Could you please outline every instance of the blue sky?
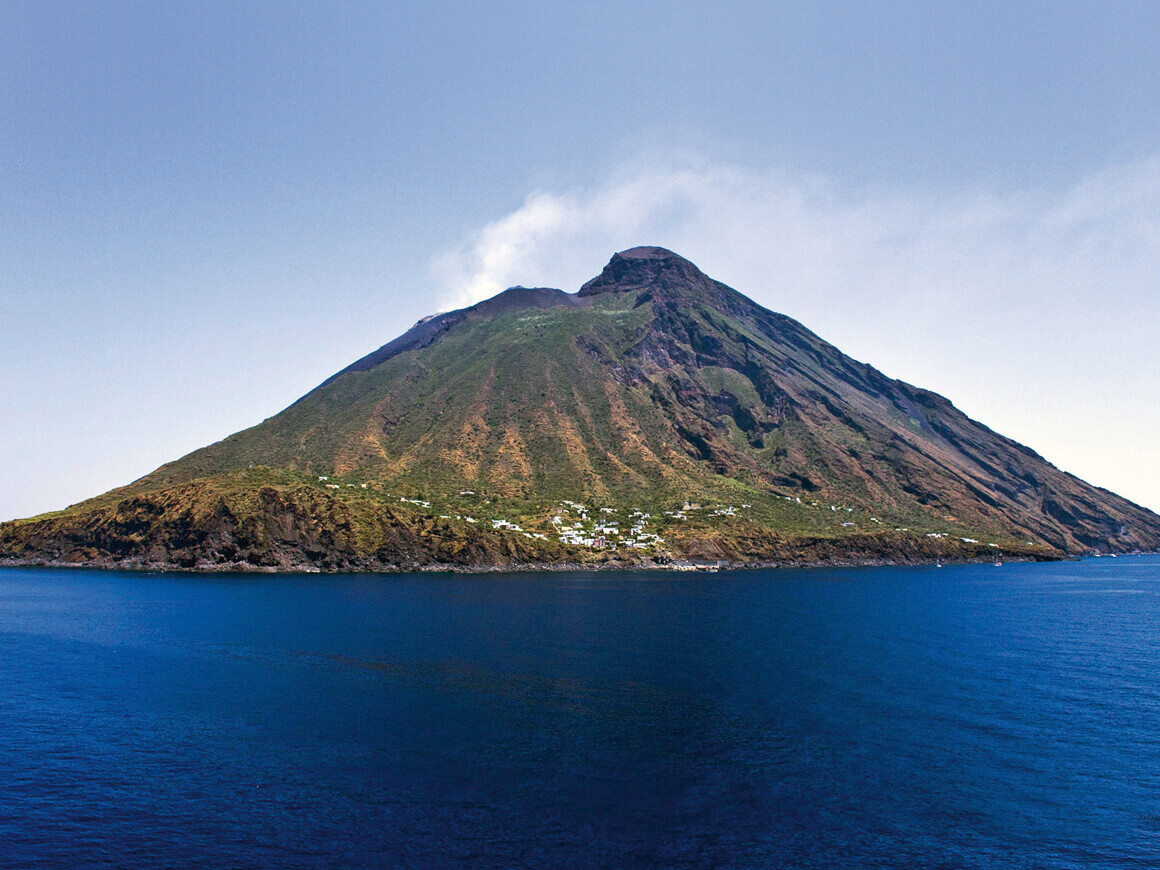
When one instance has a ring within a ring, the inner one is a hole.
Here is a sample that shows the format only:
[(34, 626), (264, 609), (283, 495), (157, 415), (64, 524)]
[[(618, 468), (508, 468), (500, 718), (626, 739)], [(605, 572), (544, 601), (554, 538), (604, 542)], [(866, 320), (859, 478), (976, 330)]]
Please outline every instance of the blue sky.
[(665, 244), (769, 307), (796, 317), (840, 347), (894, 376), (942, 392), (972, 415), (1082, 477), (1160, 510), (1160, 362), (1160, 103), (1152, 94), (1160, 73), (1160, 7), (1143, 3), (573, 3), (56, 3), (8, 1), (0, 6), (0, 368), (6, 409), (0, 435), (0, 520), (61, 507), (145, 474), (161, 463), (261, 420), (423, 316), (521, 282), (575, 289), (619, 248)]

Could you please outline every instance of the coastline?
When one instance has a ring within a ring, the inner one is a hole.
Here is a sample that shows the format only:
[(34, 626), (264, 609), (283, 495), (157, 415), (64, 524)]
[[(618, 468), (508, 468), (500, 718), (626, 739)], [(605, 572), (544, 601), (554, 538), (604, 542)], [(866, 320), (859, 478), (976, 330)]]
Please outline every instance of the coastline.
[[(28, 559), (0, 557), (0, 568), (82, 569), (139, 573), (224, 574), (265, 574), (278, 575), (311, 574), (342, 575), (367, 574), (398, 575), (411, 574), (588, 573), (625, 573), (645, 571), (671, 572), (675, 574), (786, 569), (980, 565), (992, 564), (992, 560), (985, 558), (849, 558), (729, 561), (687, 561), (683, 560), (600, 563), (562, 562), (463, 565), (436, 563), (421, 565), (395, 565), (373, 564), (345, 567), (322, 567), (309, 563), (293, 563), (275, 566), (254, 565), (247, 563), (209, 563), (187, 566), (170, 563), (147, 563), (132, 561), (95, 560), (82, 562), (32, 558)], [(1037, 562), (1076, 561), (1093, 556), (1004, 554), (1001, 564), (1019, 564)], [(1158, 555), (1140, 551), (1115, 555)]]

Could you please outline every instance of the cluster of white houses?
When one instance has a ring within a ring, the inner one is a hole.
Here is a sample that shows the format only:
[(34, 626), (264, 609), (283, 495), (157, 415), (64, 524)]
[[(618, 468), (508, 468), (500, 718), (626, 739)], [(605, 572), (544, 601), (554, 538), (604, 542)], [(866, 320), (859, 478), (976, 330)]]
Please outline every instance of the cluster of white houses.
[[(613, 516), (618, 512), (616, 508), (602, 507), (595, 510), (595, 520), (586, 505), (570, 500), (560, 502), (550, 520), (559, 541), (566, 544), (597, 549), (663, 549), (665, 540), (661, 535), (646, 530), (646, 524), (652, 519), (651, 514), (640, 510), (631, 511), (626, 531)], [(679, 510), (664, 511), (665, 519), (681, 521), (689, 519), (694, 512), (704, 511), (703, 516), (734, 518), (753, 505), (743, 503), (739, 508), (732, 505), (703, 508), (701, 504), (686, 501)], [(814, 501), (804, 501), (798, 496), (780, 496), (785, 500), (809, 509), (826, 509), (839, 515), (858, 513), (857, 509), (842, 504), (824, 504)], [(490, 520), (493, 529), (522, 534), (529, 539), (548, 540), (549, 536), (540, 532), (526, 530), (518, 524), (502, 518)], [(474, 517), (458, 514), (440, 514), (440, 519), (465, 521), (472, 524), (481, 522)], [(400, 497), (399, 501), (427, 509), (431, 508), (431, 502), (423, 499)], [(341, 489), (340, 484), (330, 482), (328, 476), (319, 476), (317, 481), (330, 489)], [(925, 533), (927, 538), (938, 539), (952, 536), (946, 532)], [(856, 527), (855, 523), (843, 517), (838, 520), (843, 528)], [(346, 487), (368, 489), (368, 483), (345, 483)], [(978, 539), (960, 536), (962, 543), (979, 544)], [(459, 496), (475, 496), (474, 490), (459, 491)], [(883, 524), (879, 518), (870, 516), (869, 521), (879, 525)], [(897, 532), (910, 532), (909, 527), (894, 527)], [(989, 547), (997, 547), (996, 543), (988, 543)]]
[(517, 532), (521, 533), (526, 537), (532, 539), (547, 540), (547, 536), (541, 533), (525, 531), (521, 526), (504, 519), (495, 519), (491, 521), (493, 529)]
[[(671, 519), (680, 520), (688, 519), (690, 513), (696, 511), (702, 510), (702, 506), (697, 503), (685, 502), (680, 510), (674, 511), (665, 511), (664, 514)], [(736, 517), (739, 509), (732, 505), (724, 506), (719, 505), (708, 513), (708, 516), (721, 516)], [(747, 509), (753, 507), (749, 504), (743, 504), (740, 509)]]
[(600, 508), (601, 520), (590, 521), (588, 507), (568, 500), (560, 503), (556, 513), (551, 519), (561, 543), (598, 549), (613, 548), (649, 549), (663, 547), (664, 539), (658, 534), (647, 532), (645, 528), (651, 514), (637, 510), (631, 511), (628, 531), (621, 528), (620, 523), (609, 518), (618, 511), (614, 508)]

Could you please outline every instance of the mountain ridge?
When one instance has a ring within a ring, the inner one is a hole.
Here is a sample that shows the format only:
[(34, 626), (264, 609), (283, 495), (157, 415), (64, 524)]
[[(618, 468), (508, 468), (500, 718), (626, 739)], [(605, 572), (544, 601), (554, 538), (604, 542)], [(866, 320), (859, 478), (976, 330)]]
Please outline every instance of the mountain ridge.
[(544, 287), (530, 288), (514, 286), (471, 306), (424, 317), (403, 334), (331, 376), (318, 386), (325, 386), (342, 376), (351, 372), (368, 370), (403, 352), (420, 349), (438, 340), (440, 336), (453, 327), (473, 317), (483, 319), (505, 311), (532, 307), (543, 308), (559, 305), (579, 305), (583, 304), (577, 297), (562, 290)]
[[(574, 294), (551, 288), (511, 288), (472, 306), (425, 318), (402, 335), (344, 368), (274, 417), (165, 465), (141, 479), (46, 520), (0, 525), (0, 555), (121, 564), (162, 564), (175, 552), (201, 566), (254, 565), (387, 569), (405, 564), (397, 528), (424, 527), (426, 564), (482, 567), (519, 564), (662, 564), (694, 557), (744, 563), (856, 559), (988, 558), (997, 550), (1019, 558), (1053, 558), (1093, 551), (1122, 552), (1160, 549), (1160, 516), (1057, 469), (1032, 450), (970, 419), (943, 396), (896, 379), (849, 357), (793, 319), (766, 309), (665, 248), (645, 246), (622, 251)], [(160, 496), (185, 491), (190, 529), (218, 517), (200, 544), (167, 538), (180, 499)], [(203, 503), (209, 490), (235, 521), (233, 544), (222, 537), (220, 511)], [(325, 547), (308, 534), (310, 511), (343, 518), (321, 523)], [(111, 529), (132, 514), (131, 530), (93, 543), (94, 529)], [(479, 558), (457, 563), (441, 545)]]

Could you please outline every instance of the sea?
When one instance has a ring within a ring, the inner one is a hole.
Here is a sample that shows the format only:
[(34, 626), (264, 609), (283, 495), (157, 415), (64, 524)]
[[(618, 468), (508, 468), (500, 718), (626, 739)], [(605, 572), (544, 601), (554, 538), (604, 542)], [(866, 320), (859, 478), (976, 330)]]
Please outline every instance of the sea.
[(756, 571), (377, 575), (211, 575), (0, 568), (0, 868), (526, 868), (1154, 868), (1160, 865), (1160, 556), (1136, 556), (1061, 563)]

